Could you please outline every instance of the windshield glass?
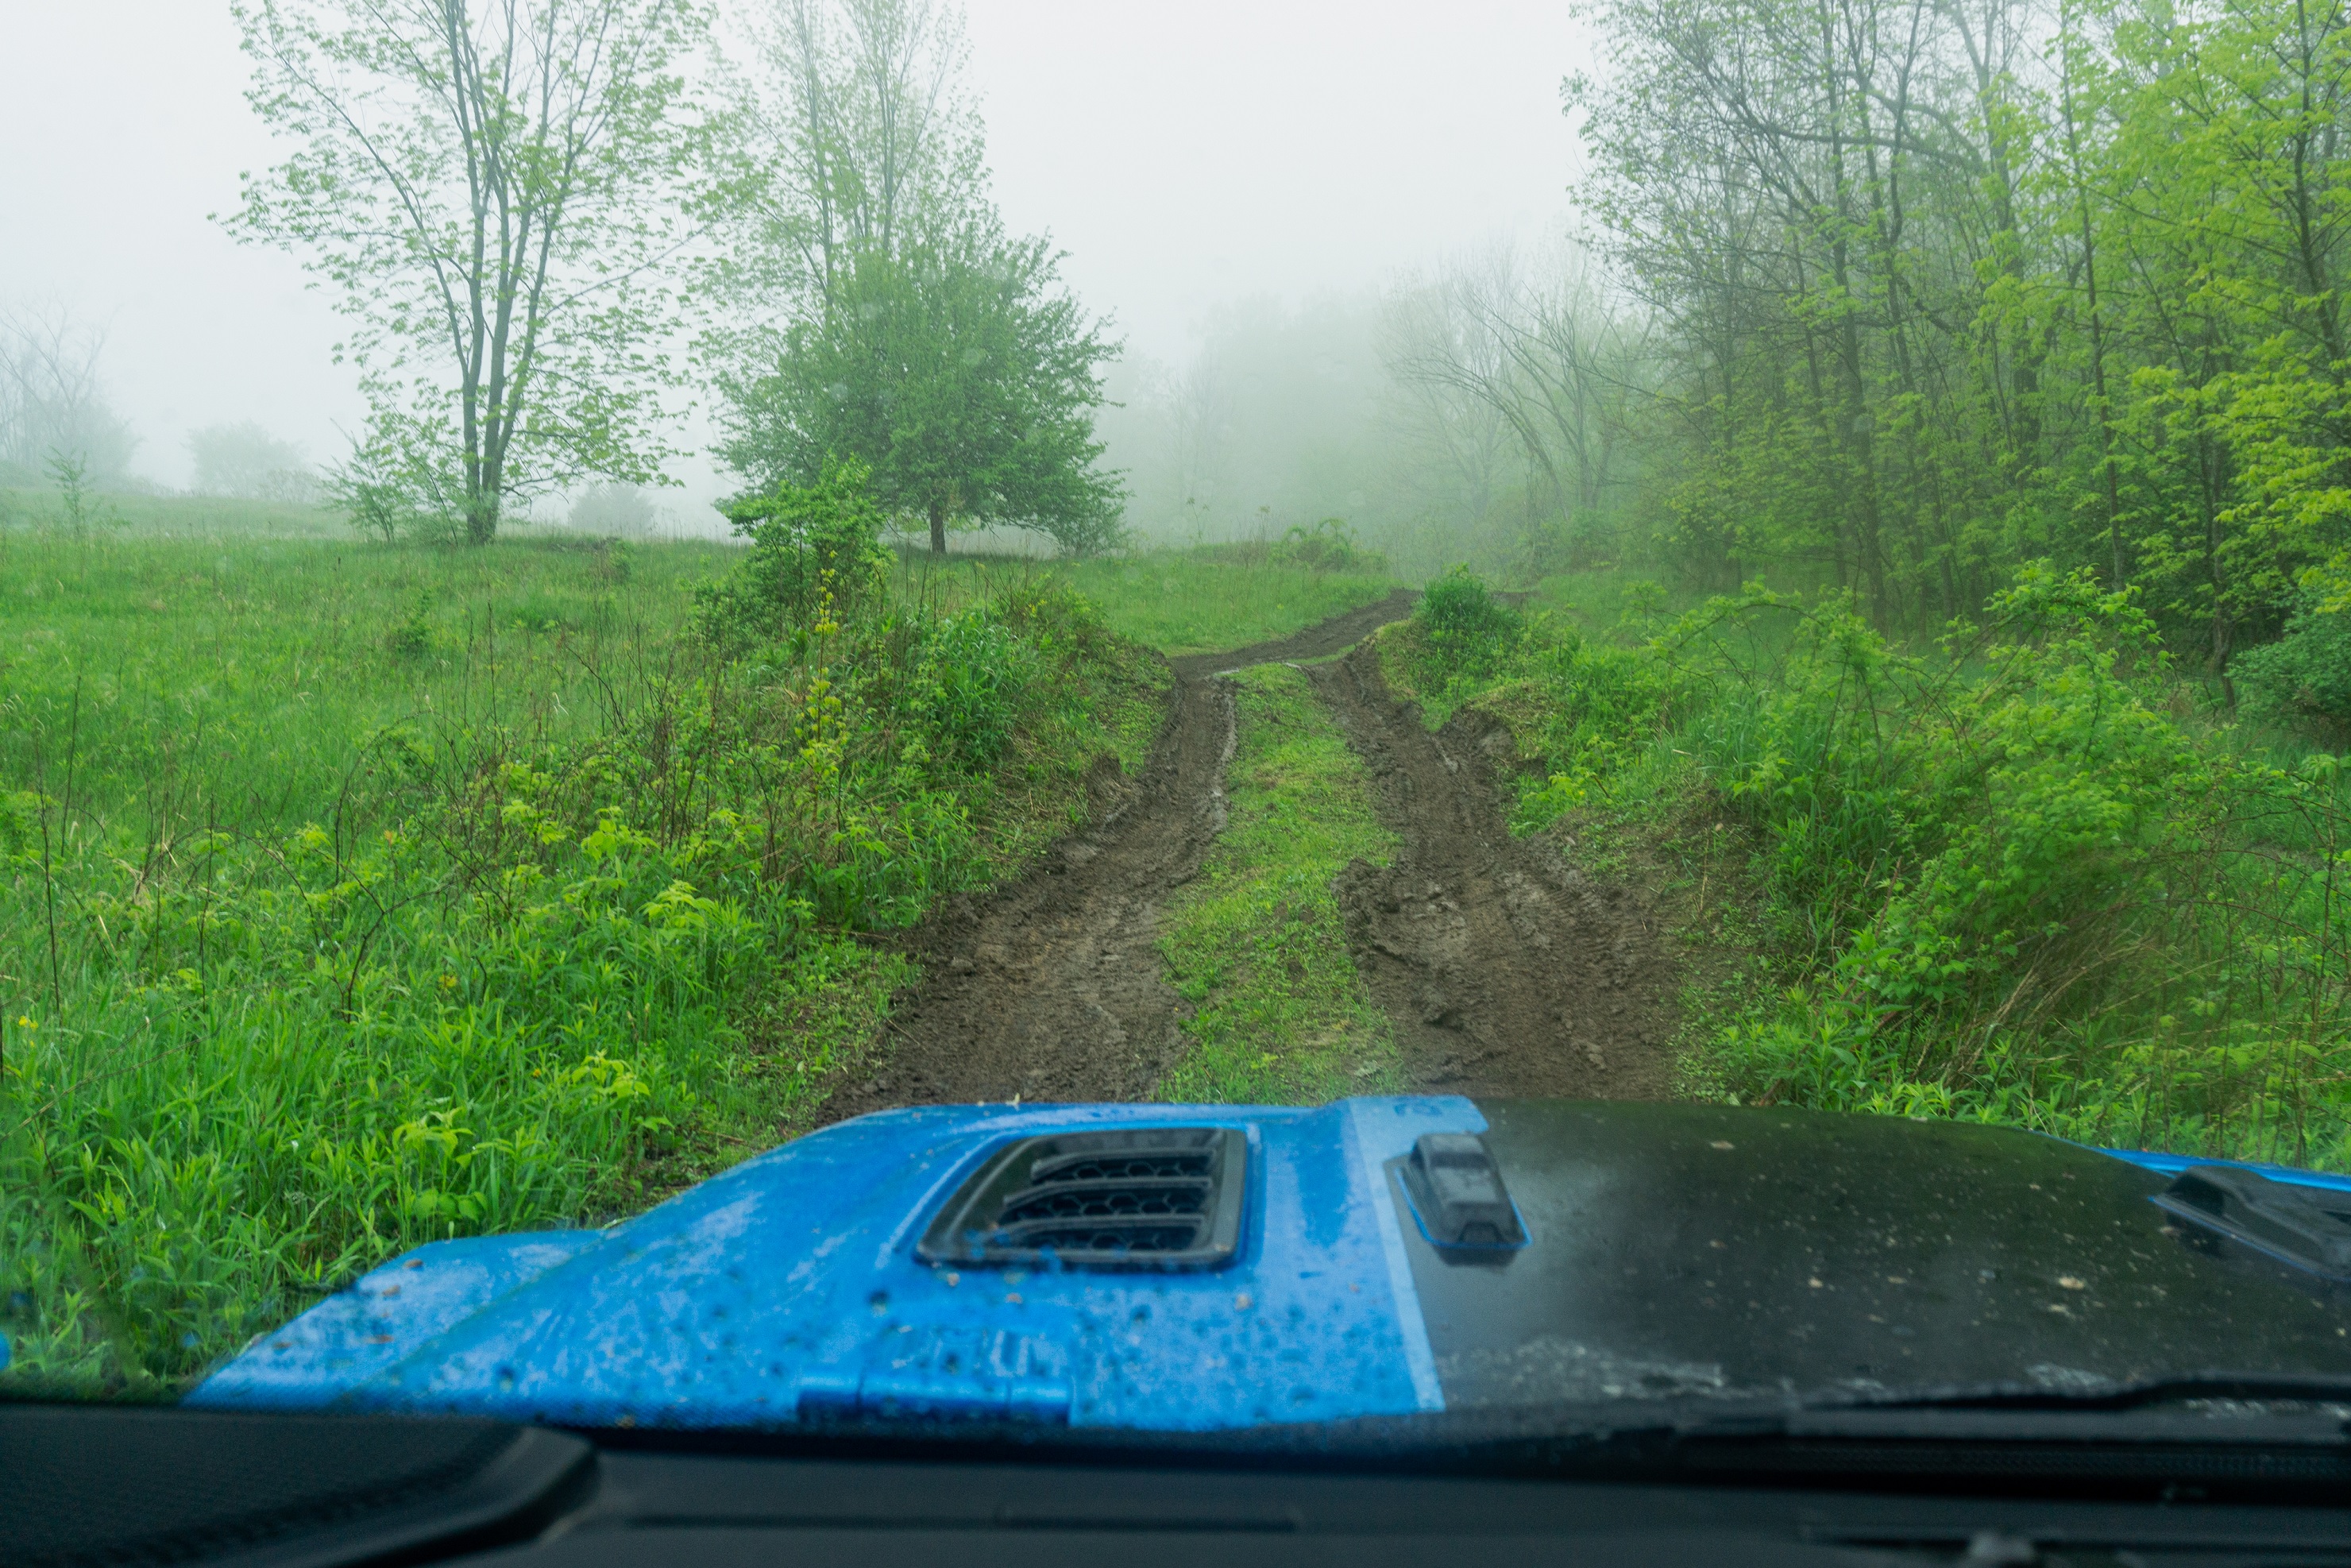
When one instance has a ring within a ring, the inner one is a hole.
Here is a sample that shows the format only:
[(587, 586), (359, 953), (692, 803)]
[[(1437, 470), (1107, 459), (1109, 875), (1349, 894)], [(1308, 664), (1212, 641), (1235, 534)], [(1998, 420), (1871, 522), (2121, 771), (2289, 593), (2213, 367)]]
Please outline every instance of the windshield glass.
[(1179, 16), (972, 0), (535, 0), (502, 5), (18, 7), (19, 80), (0, 104), (0, 198), (25, 240), (0, 256), (0, 1395), (249, 1409), (440, 1411), (592, 1428), (1029, 1427), (1228, 1436), (1508, 1413), (1520, 1429), (1582, 1430), (1642, 1407), (2132, 1411), (2167, 1400), (2241, 1417), (2350, 1402), (2351, 779), (2351, 570), (2340, 77), (2351, 23), (2288, 7), (1957, 7), (1194, 5)]

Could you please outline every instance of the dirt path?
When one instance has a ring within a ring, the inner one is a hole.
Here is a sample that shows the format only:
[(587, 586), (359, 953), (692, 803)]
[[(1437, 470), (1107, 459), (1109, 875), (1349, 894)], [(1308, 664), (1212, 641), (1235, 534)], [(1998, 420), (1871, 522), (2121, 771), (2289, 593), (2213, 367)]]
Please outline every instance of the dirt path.
[(1413, 596), (1403, 591), (1281, 640), (1223, 654), (1193, 655), (1170, 661), (1176, 678), (1169, 718), (1140, 775), (1130, 781), (1107, 764), (1093, 778), (1094, 826), (1061, 842), (1030, 875), (983, 897), (955, 899), (917, 934), (912, 951), (925, 977), (897, 998), (888, 1025), (888, 1049), (877, 1068), (833, 1091), (821, 1115), (828, 1122), (897, 1104), (1011, 1100), (1133, 1100), (1145, 1097), (1182, 1052), (1185, 1005), (1166, 983), (1156, 946), (1166, 897), (1194, 876), (1225, 819), (1224, 775), (1237, 739), (1231, 685), (1215, 672), (1336, 653), (1410, 611)]
[(1350, 649), (1382, 626), (1407, 616), (1418, 596), (1414, 591), (1399, 589), (1384, 600), (1338, 615), (1282, 639), (1253, 644), (1232, 652), (1184, 655), (1169, 660), (1180, 678), (1195, 679), (1259, 664), (1323, 658)]
[[(954, 899), (914, 936), (911, 949), (924, 977), (896, 998), (878, 1063), (834, 1088), (820, 1118), (826, 1123), (898, 1104), (989, 1101), (1119, 1101), (1145, 1098), (1181, 1055), (1186, 1006), (1165, 981), (1156, 946), (1167, 897), (1195, 876), (1226, 818), (1224, 777), (1237, 741), (1232, 685), (1218, 674), (1265, 662), (1311, 660), (1345, 650), (1410, 610), (1414, 595), (1403, 592), (1273, 643), (1170, 661), (1176, 679), (1168, 719), (1141, 774), (1130, 781), (1106, 762), (1092, 779), (1095, 826), (1060, 842), (1030, 875), (986, 895)], [(1367, 647), (1343, 662), (1311, 668), (1313, 683), (1375, 775), (1381, 812), (1406, 841), (1395, 867), (1352, 866), (1339, 887), (1359, 968), (1393, 1019), (1414, 1082), (1447, 1091), (1622, 1097), (1659, 1095), (1665, 1089), (1665, 976), (1635, 904), (1585, 884), (1545, 846), (1510, 838), (1483, 755), (1467, 734), (1426, 735), (1412, 707), (1390, 700)]]
[(1384, 869), (1353, 862), (1337, 885), (1359, 973), (1394, 1024), (1408, 1075), (1422, 1087), (1489, 1095), (1661, 1098), (1668, 1089), (1675, 978), (1646, 901), (1632, 890), (1593, 883), (1567, 863), (1546, 841), (1510, 836), (1496, 763), (1515, 754), (1507, 730), (1464, 709), (1434, 736), (1424, 728), (1416, 705), (1395, 701), (1384, 685), (1371, 646), (1361, 646), (1345, 659), (1308, 672), (1373, 775), (1380, 815), (1405, 841), (1395, 864)]

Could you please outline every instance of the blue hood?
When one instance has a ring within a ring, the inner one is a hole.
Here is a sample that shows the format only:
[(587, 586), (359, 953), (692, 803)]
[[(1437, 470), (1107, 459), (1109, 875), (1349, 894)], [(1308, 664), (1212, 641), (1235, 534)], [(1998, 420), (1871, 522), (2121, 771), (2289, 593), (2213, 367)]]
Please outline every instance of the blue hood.
[[(255, 1343), (201, 1385), (187, 1403), (206, 1407), (431, 1411), (569, 1426), (772, 1427), (816, 1411), (931, 1411), (1163, 1430), (1210, 1429), (1440, 1408), (1441, 1399), (1383, 1167), (1429, 1132), (1482, 1133), (1486, 1120), (1466, 1098), (1360, 1099), (1321, 1108), (1134, 1105), (928, 1107), (866, 1115), (764, 1154), (613, 1228), (465, 1239), (417, 1248)], [(1241, 1251), (1228, 1268), (1187, 1275), (933, 1268), (913, 1255), (921, 1222), (1006, 1138), (1081, 1127), (1237, 1126), (1249, 1134), (1251, 1169)]]
[[(1205, 1431), (1491, 1406), (2023, 1384), (2082, 1388), (2207, 1367), (2351, 1376), (2351, 1265), (2314, 1264), (2260, 1231), (2179, 1200), (2175, 1157), (2102, 1152), (2015, 1130), (1774, 1109), (1431, 1097), (1345, 1101), (1322, 1109), (1124, 1105), (958, 1106), (893, 1111), (841, 1124), (756, 1158), (613, 1228), (451, 1240), (413, 1250), (252, 1344), (190, 1396), (196, 1406), (455, 1413), (570, 1427), (780, 1427), (820, 1416), (948, 1416), (1136, 1430)], [(1111, 1129), (1238, 1128), (1249, 1145), (1238, 1242), (1222, 1266), (1174, 1272), (925, 1261), (925, 1230), (992, 1180), (1015, 1141)], [(1507, 1185), (1493, 1246), (1431, 1239), (1431, 1166), (1406, 1158), (1426, 1134), (1471, 1134)], [(2351, 1211), (2329, 1196), (2296, 1222), (2341, 1229), (2351, 1260)], [(2340, 1193), (2344, 1178), (2266, 1167), (2294, 1192)]]

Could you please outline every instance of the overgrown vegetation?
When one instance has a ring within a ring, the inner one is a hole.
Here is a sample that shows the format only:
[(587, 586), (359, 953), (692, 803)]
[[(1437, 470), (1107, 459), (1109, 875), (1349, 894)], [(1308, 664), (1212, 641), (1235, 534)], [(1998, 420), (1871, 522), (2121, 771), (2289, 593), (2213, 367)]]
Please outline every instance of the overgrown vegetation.
[(1879, 629), (1927, 632), (1950, 616), (1972, 616), (2033, 559), (2093, 570), (2108, 591), (2132, 587), (2182, 653), (2218, 671), (2297, 612), (2339, 612), (2351, 581), (2351, 494), (2343, 464), (2351, 364), (2339, 304), (2351, 263), (2344, 78), (2351, 58), (2351, 13), (2302, 4), (1854, 6), (1830, 26), (1817, 9), (1772, 0), (1610, 1), (1593, 6), (1605, 63), (1568, 88), (1594, 161), (1582, 193), (1638, 300), (1647, 359), (1626, 433), (1645, 472), (1623, 526), (1706, 588), (1721, 591), (1765, 570), (1853, 590)]
[(20, 1384), (162, 1389), (373, 1261), (428, 1239), (600, 1220), (791, 1132), (835, 1068), (867, 1039), (904, 963), (858, 935), (907, 925), (942, 894), (987, 882), (1082, 813), (1084, 771), (1106, 749), (1138, 755), (1159, 708), (1155, 664), (1059, 582), (1017, 583), (948, 603), (904, 592), (875, 543), (853, 473), (768, 495), (736, 507), (748, 557), (698, 547), (559, 549), (509, 544), (459, 553), (298, 545), (9, 543), (29, 589), (0, 606), (8, 775), (0, 907), (0, 1324)]
[(1095, 604), (1116, 630), (1174, 656), (1225, 650), (1278, 639), (1346, 612), (1381, 601), (1401, 587), (1374, 559), (1325, 570), (1276, 558), (1267, 546), (1227, 545), (1046, 565), (1029, 560), (949, 557), (935, 564), (921, 557), (902, 567), (904, 591), (943, 598), (1002, 591), (1009, 583), (1064, 582)]
[(1698, 1003), (1688, 1073), (1698, 1090), (1748, 1102), (2001, 1121), (2099, 1142), (2344, 1166), (2351, 1157), (2351, 794), (2331, 753), (2272, 756), (2244, 732), (2201, 722), (2148, 616), (2081, 571), (2032, 565), (1972, 623), (1920, 650), (1891, 645), (1844, 601), (1805, 601), (1755, 589), (1672, 619), (1643, 613), (1595, 636), (1562, 612), (1537, 612), (1517, 629), (1465, 575), (1386, 639), (1386, 667), (1440, 712), (1473, 701), (1502, 716), (1542, 764), (1522, 784), (1520, 826), (1673, 835), (1690, 816), (1722, 823), (1750, 853), (1730, 867), (1761, 907), (1768, 983)]
[(1349, 952), (1333, 881), (1353, 859), (1386, 864), (1396, 844), (1372, 810), (1364, 768), (1298, 669), (1273, 664), (1235, 675), (1238, 733), (1228, 779), (1228, 820), (1199, 877), (1176, 904), (1162, 946), (1175, 988), (1194, 1010), (1182, 1025), (1193, 1046), (1159, 1092), (1172, 1101), (1254, 1103), (1317, 1103), (1352, 1093), (1395, 1092), (1404, 1087), (1387, 1019), (1364, 993)]

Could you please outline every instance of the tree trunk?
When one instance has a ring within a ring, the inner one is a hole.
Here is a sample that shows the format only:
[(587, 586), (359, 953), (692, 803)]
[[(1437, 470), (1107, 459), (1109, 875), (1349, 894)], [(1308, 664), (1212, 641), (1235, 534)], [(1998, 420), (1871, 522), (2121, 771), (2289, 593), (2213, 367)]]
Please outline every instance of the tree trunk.
[(486, 545), (495, 538), (500, 518), (500, 498), (495, 491), (483, 490), (467, 497), (465, 506), (466, 542), (475, 546)]
[(935, 502), (930, 505), (928, 515), (930, 527), (931, 552), (936, 556), (944, 556), (946, 552), (946, 510), (943, 504)]

